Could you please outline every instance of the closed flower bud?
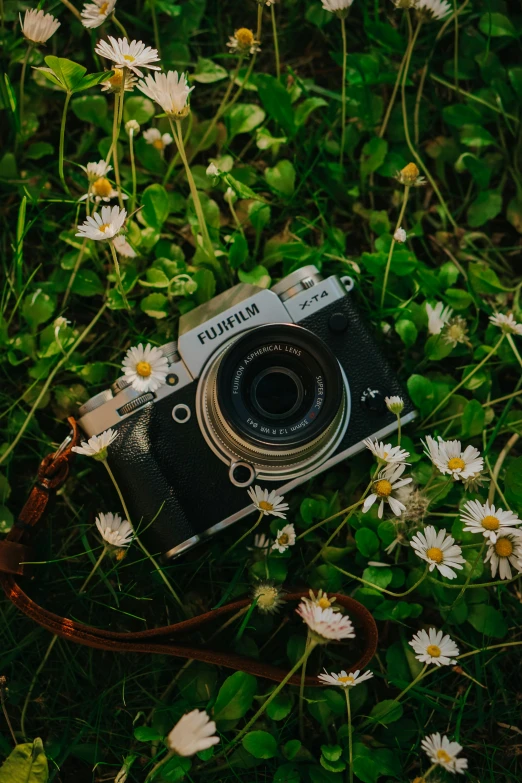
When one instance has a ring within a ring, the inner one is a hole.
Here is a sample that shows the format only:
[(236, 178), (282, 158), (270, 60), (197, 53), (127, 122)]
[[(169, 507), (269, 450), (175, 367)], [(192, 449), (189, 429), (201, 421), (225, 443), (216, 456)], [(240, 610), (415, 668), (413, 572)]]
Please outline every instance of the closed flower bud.
[(132, 134), (137, 135), (140, 131), (140, 126), (138, 122), (133, 119), (126, 122), (125, 127), (126, 132), (129, 136)]

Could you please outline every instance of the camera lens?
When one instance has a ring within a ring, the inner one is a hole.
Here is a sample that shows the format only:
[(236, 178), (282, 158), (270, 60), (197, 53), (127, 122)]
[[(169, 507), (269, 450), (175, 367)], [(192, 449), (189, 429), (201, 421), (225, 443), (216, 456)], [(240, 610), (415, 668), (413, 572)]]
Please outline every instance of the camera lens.
[(261, 371), (253, 381), (251, 395), (254, 406), (260, 414), (272, 419), (279, 419), (293, 415), (302, 402), (304, 392), (301, 380), (293, 371), (284, 367), (272, 367)]

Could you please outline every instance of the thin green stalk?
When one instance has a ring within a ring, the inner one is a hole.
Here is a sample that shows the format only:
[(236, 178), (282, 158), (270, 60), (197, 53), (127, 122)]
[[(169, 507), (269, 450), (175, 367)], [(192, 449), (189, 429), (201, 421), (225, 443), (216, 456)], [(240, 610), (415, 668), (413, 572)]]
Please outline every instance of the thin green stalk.
[(173, 758), (175, 754), (174, 751), (169, 751), (158, 763), (157, 762), (151, 771), (150, 771), (145, 779), (144, 783), (147, 783), (153, 779), (160, 768), (164, 766), (166, 762)]
[(237, 546), (256, 529), (262, 520), (265, 512), (261, 511), (254, 525), (249, 528), (237, 541), (228, 548), (224, 554), (221, 559), (224, 560), (233, 549)]
[(398, 442), (397, 444), (400, 448), (401, 440), (401, 417), (400, 413), (396, 413), (398, 428), (397, 432), (398, 434)]
[[(380, 716), (380, 721), (394, 709), (394, 705), (400, 702), (407, 693), (424, 678), (436, 670), (437, 666), (432, 669), (428, 670), (428, 664), (425, 664), (419, 674), (403, 690), (396, 698), (394, 698), (389, 710)], [(362, 726), (366, 726), (370, 724), (372, 720), (368, 719), (363, 722)]]
[[(158, 573), (163, 582), (182, 610), (186, 613), (185, 607), (168, 579), (165, 575), (162, 569), (140, 540), (138, 536), (136, 536), (135, 540), (142, 551), (151, 562)], [(130, 515), (124, 498), (117, 481), (106, 459), (102, 461), (117, 492), (119, 498), (127, 520), (132, 526), (132, 520)]]
[(394, 86), (386, 111), (383, 121), (378, 134), (379, 138), (383, 138), (386, 131), (387, 127), (395, 102), (398, 90), (401, 83), (402, 75), (407, 56), (407, 50), (406, 50), (401, 61)]
[[(401, 593), (395, 593), (372, 583), (361, 577), (352, 574), (337, 566), (330, 561), (326, 560), (327, 563), (343, 574), (362, 583), (363, 584), (395, 598), (401, 598), (406, 596), (414, 591), (428, 576), (428, 566), (419, 580), (407, 590)], [(442, 585), (446, 588), (446, 583)]]
[[(298, 714), (300, 738), (303, 743), (304, 740), (304, 691), (306, 676), (306, 667), (308, 658), (306, 658), (302, 665), (299, 692)], [(308, 632), (305, 647), (305, 653), (310, 641), (310, 636)]]
[(515, 342), (511, 333), (507, 333), (507, 338), (511, 348), (521, 367), (522, 367), (522, 358), (516, 346)]
[(23, 137), (23, 125), (24, 103), (24, 94), (26, 71), (28, 62), (33, 48), (33, 44), (28, 42), (26, 53), (23, 60), (22, 67), (20, 83), (19, 110), (20, 133)]
[(149, 0), (149, 5), (151, 10), (151, 14), (153, 26), (155, 46), (161, 59), (160, 37), (159, 32), (156, 10), (155, 0)]
[(116, 250), (112, 241), (113, 240), (109, 240), (109, 244), (112, 256), (117, 279), (117, 283), (119, 287), (125, 307), (130, 311), (130, 307), (124, 290), (122, 281), (120, 268)]
[(62, 185), (66, 193), (71, 196), (70, 191), (66, 183), (64, 175), (64, 157), (65, 129), (67, 112), (72, 93), (68, 91), (66, 95), (62, 115), (60, 131), (59, 152), (59, 174)]
[(0, 678), (0, 702), (2, 710), (6, 723), (8, 727), (15, 746), (18, 744), (7, 709), (5, 702), (5, 678)]
[(128, 39), (129, 37), (123, 24), (116, 18), (116, 15), (113, 11), (112, 20), (113, 22), (116, 26), (121, 32), (124, 37)]
[(458, 94), (472, 101), (482, 104), (495, 113), (500, 114), (504, 117), (517, 124), (520, 124), (520, 118), (514, 115), (506, 113), (503, 108), (501, 109), (478, 96), (466, 91), (461, 88), (457, 88), (453, 85), (445, 80), (434, 74), (430, 74), (430, 79), (452, 90), (456, 90)]
[(76, 8), (70, 1), (71, 0), (61, 0), (61, 1), (76, 17), (79, 21), (82, 21), (81, 13)]
[(131, 163), (132, 188), (132, 192), (130, 208), (131, 215), (135, 210), (137, 189), (135, 160), (133, 138), (134, 140), (134, 131), (131, 129), (129, 136), (130, 157)]
[(396, 243), (395, 236), (395, 232), (401, 227), (406, 208), (410, 189), (410, 185), (405, 185), (403, 199), (401, 208), (390, 247), (386, 264), (384, 276), (383, 286), (381, 294), (381, 302), (380, 304), (382, 310), (383, 309), (386, 292), (393, 251)]
[(463, 378), (443, 399), (423, 421), (421, 425), (425, 425), (427, 421), (429, 421), (440, 408), (444, 406), (451, 397), (466, 383), (467, 383), (474, 374), (485, 365), (488, 360), (494, 356), (506, 335), (502, 334), (499, 340), (488, 354), (474, 367), (472, 371)]
[(87, 336), (95, 325), (107, 307), (107, 303), (104, 303), (93, 319), (86, 327), (64, 356), (63, 355), (51, 371), (43, 384), (37, 397), (13, 441), (8, 447), (0, 456), (0, 465), (4, 462), (15, 448), (24, 434), (26, 429), (33, 417), (35, 412), (39, 407), (54, 379), (56, 375)]
[(270, 8), (271, 12), (271, 16), (274, 46), (276, 67), (276, 76), (279, 81), (281, 74), (280, 65), (280, 61), (279, 48), (277, 28), (276, 21), (275, 9), (275, 5), (276, 4), (272, 3)]
[(217, 264), (214, 249), (211, 241), (199, 196), (189, 164), (186, 156), (181, 128), (181, 124), (179, 120), (174, 124), (170, 116), (169, 120), (173, 136), (175, 141), (181, 158), (185, 168), (186, 175), (193, 201), (200, 229), (203, 239), (203, 244), (207, 254), (211, 260)]
[(41, 662), (33, 676), (22, 708), (20, 722), (21, 733), (24, 738), (28, 737), (26, 730), (25, 723), (26, 715), (30, 699), (36, 683), (40, 674), (44, 667), (50, 655), (55, 644), (59, 637), (54, 635)]
[(19, 297), (23, 288), (23, 248), (25, 228), (27, 197), (24, 195), (21, 200), (17, 221), (16, 240), (15, 263), (15, 291), (17, 296)]
[(258, 3), (257, 24), (256, 39), (259, 43), (261, 41), (262, 25), (262, 18), (264, 6), (264, 2), (262, 3)]
[(101, 564), (108, 550), (108, 546), (104, 546), (100, 555), (89, 575), (87, 577), (79, 591), (79, 594), (84, 593), (85, 589)]
[(473, 574), (474, 569), (478, 562), (482, 559), (486, 545), (487, 541), (484, 541), (479, 550), (476, 557), (471, 566), (469, 574), (461, 588), (461, 589), (457, 597), (453, 602), (448, 612), (449, 617), (455, 606), (465, 592), (469, 585), (471, 581)]
[(423, 779), (425, 781), (430, 774), (439, 766), (437, 763), (435, 763), (430, 766), (430, 767), (424, 774), (421, 779)]
[(343, 15), (340, 19), (341, 23), (341, 27), (343, 50), (342, 73), (341, 111), (341, 142), (339, 163), (341, 167), (343, 165), (345, 138), (346, 112), (346, 86), (347, 64), (347, 45), (345, 17)]
[(349, 783), (353, 783), (353, 748), (352, 725), (351, 707), (350, 698), (350, 687), (345, 687), (345, 694), (347, 710), (348, 734), (349, 772)]
[[(455, 657), (459, 660), (488, 651), (510, 647), (518, 646), (522, 645), (522, 641), (514, 641), (512, 642), (506, 642), (493, 645), (481, 648), (463, 653)], [(519, 574), (518, 576), (515, 578), (519, 578)]]

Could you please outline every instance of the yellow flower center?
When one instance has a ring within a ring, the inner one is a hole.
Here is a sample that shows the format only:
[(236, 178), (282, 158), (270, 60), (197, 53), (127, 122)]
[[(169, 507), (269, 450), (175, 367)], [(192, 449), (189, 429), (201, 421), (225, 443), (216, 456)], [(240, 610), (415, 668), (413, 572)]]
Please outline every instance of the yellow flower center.
[(354, 677), (350, 675), (342, 677), (340, 677), (338, 678), (338, 682), (345, 684), (346, 683), (350, 683), (350, 684), (354, 682)]
[(136, 373), (142, 377), (150, 377), (152, 370), (150, 363), (145, 361), (139, 361), (136, 366)]
[(465, 468), (465, 463), (463, 459), (459, 457), (453, 457), (455, 458), (451, 458), (448, 462), (448, 468), (453, 471), (460, 469), (461, 470)]
[(488, 515), (483, 518), (481, 525), (487, 530), (496, 531), (500, 526), (500, 521), (496, 516)]
[(432, 547), (427, 550), (426, 554), (428, 558), (436, 563), (441, 563), (443, 560), (443, 553), (441, 549), (437, 547)]
[(110, 223), (106, 223), (99, 226), (99, 231), (103, 233), (110, 227)]
[(440, 657), (441, 653), (441, 652), (440, 648), (436, 645), (429, 645), (426, 649), (427, 654), (431, 656), (432, 657), (436, 658)]
[(116, 87), (121, 86), (122, 81), (123, 77), (123, 69), (115, 68), (114, 71), (114, 75), (108, 80), (111, 85), (111, 86)]
[(386, 459), (388, 455), (388, 452), (383, 452), (383, 459)]
[(110, 3), (106, 2), (99, 8), (99, 15), (103, 15), (106, 14), (109, 4)]
[(513, 552), (513, 544), (509, 539), (505, 538), (501, 538), (496, 541), (495, 547), (495, 551), (498, 556), (503, 557), (509, 557)]
[(451, 324), (447, 329), (446, 336), (452, 340), (458, 343), (462, 341), (465, 335), (465, 332), (460, 324)]
[(272, 511), (274, 507), (273, 506), (272, 504), (267, 501), (263, 500), (259, 502), (259, 508), (264, 511)]
[(93, 183), (92, 188), (94, 192), (97, 196), (104, 197), (108, 197), (112, 191), (112, 186), (108, 179), (101, 177)]
[(330, 608), (331, 604), (330, 600), (325, 596), (322, 596), (317, 603), (318, 606), (323, 609)]
[(409, 184), (413, 184), (418, 177), (420, 173), (418, 167), (413, 163), (409, 163), (400, 172), (404, 181), (405, 181)]
[(278, 543), (283, 546), (288, 544), (289, 540), (289, 538), (288, 534), (285, 533), (278, 537)]
[(134, 62), (136, 58), (134, 56), (127, 54), (128, 55), (124, 55), (123, 59), (130, 63)]
[(263, 592), (260, 592), (257, 598), (257, 603), (263, 608), (268, 608), (273, 607), (278, 597), (278, 590), (273, 587), (266, 587)]
[(240, 46), (246, 48), (252, 46), (254, 42), (254, 35), (252, 31), (246, 28), (241, 28), (235, 31), (235, 36), (237, 41)]
[(387, 479), (381, 479), (374, 483), (374, 490), (376, 494), (380, 497), (387, 497), (391, 494), (392, 490), (392, 485)]
[(158, 150), (161, 151), (164, 149), (165, 145), (160, 137), (156, 139), (152, 142), (152, 146)]
[(450, 755), (443, 749), (439, 749), (436, 754), (438, 759), (444, 763), (448, 763), (452, 761), (452, 759)]

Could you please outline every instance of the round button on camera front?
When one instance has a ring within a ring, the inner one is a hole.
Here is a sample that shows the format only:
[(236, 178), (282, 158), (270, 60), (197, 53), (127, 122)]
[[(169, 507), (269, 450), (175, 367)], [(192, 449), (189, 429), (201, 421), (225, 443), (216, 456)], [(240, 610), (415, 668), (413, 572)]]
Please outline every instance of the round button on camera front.
[(329, 319), (329, 329), (335, 333), (342, 333), (347, 330), (348, 326), (348, 318), (344, 313), (340, 312), (336, 312), (331, 315)]
[(188, 405), (180, 403), (174, 406), (172, 410), (172, 417), (176, 423), (183, 424), (189, 421), (191, 417), (191, 410)]
[(250, 486), (255, 479), (256, 475), (254, 467), (249, 462), (237, 462), (231, 464), (229, 472), (229, 477), (232, 484), (238, 487), (243, 488)]
[(369, 387), (362, 394), (360, 399), (363, 406), (369, 411), (380, 414), (384, 413), (386, 409), (385, 396), (379, 389), (373, 389)]

